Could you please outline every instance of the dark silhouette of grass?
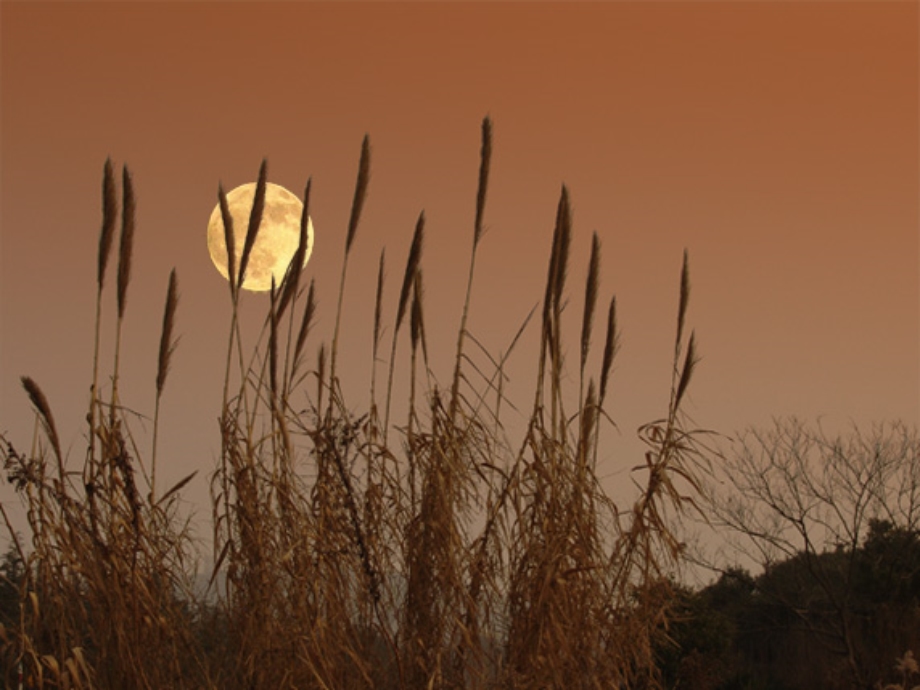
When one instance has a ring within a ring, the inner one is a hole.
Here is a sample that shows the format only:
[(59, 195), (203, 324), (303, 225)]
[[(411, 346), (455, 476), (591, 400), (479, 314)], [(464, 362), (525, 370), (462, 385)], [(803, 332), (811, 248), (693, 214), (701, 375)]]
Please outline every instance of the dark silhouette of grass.
[[(681, 428), (680, 404), (697, 362), (694, 336), (685, 347), (683, 333), (689, 295), (687, 257), (682, 268), (672, 388), (666, 417), (645, 426), (647, 480), (630, 509), (619, 511), (599, 485), (596, 460), (611, 370), (618, 346), (615, 300), (610, 300), (600, 372), (589, 373), (589, 353), (601, 278), (600, 243), (593, 237), (580, 328), (577, 388), (570, 392), (565, 375), (564, 318), (572, 225), (568, 190), (561, 191), (544, 295), (535, 399), (522, 436), (512, 445), (501, 422), (503, 366), (509, 354), (477, 364), (465, 350), (475, 264), (482, 235), (492, 144), (491, 120), (482, 123), (481, 159), (469, 275), (450, 387), (441, 391), (428, 375), (422, 257), (424, 213), (418, 218), (396, 307), (382, 421), (377, 406), (374, 366), (366, 414), (353, 413), (339, 386), (338, 331), (348, 264), (368, 187), (371, 145), (365, 137), (345, 246), (332, 345), (321, 344), (316, 368), (308, 369), (303, 356), (317, 307), (313, 284), (301, 286), (302, 253), (271, 293), (265, 330), (251, 353), (243, 354), (237, 312), (248, 256), (260, 227), (266, 172), (264, 161), (239, 269), (234, 272), (231, 224), (222, 187), (219, 191), (230, 260), (231, 325), (220, 424), (221, 456), (211, 481), (214, 522), (214, 572), (208, 597), (193, 590), (192, 546), (187, 525), (177, 517), (176, 502), (191, 475), (158, 496), (155, 487), (155, 450), (148, 467), (138, 454), (115, 389), (107, 402), (93, 393), (88, 417), (90, 448), (81, 474), (66, 470), (48, 402), (31, 378), (23, 381), (44, 425), (56, 471), (42, 445), (26, 456), (6, 443), (1, 457), (29, 512), (30, 544), (17, 544), (27, 561), (20, 625), (3, 631), (2, 653), (53, 688), (563, 688), (655, 687), (657, 680), (653, 648), (665, 638), (671, 598), (664, 579), (680, 565), (681, 551), (670, 521), (696, 490), (694, 431)], [(409, 395), (403, 421), (390, 420), (400, 328), (409, 316)], [(167, 294), (156, 384), (157, 411), (173, 351), (178, 284), (172, 273)], [(118, 315), (120, 333), (133, 229), (133, 192), (126, 172)], [(111, 164), (106, 163), (98, 286), (101, 294), (114, 210)], [(373, 325), (373, 358), (377, 359), (384, 316), (384, 258), (381, 253)], [(304, 248), (309, 188), (307, 183), (300, 252)]]

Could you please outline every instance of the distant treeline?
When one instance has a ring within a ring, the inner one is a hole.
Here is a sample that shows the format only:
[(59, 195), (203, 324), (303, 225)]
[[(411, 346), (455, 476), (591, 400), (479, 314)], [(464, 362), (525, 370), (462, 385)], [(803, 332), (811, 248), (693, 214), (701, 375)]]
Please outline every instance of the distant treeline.
[(740, 568), (727, 569), (715, 583), (696, 591), (681, 587), (671, 629), (673, 643), (658, 650), (666, 687), (705, 690), (784, 690), (872, 688), (880, 681), (901, 682), (907, 670), (908, 689), (920, 683), (920, 676), (909, 674), (910, 662), (897, 664), (909, 650), (920, 650), (920, 532), (897, 527), (889, 521), (871, 520), (864, 542), (856, 549), (839, 548), (816, 555), (802, 552), (773, 564), (757, 577)]

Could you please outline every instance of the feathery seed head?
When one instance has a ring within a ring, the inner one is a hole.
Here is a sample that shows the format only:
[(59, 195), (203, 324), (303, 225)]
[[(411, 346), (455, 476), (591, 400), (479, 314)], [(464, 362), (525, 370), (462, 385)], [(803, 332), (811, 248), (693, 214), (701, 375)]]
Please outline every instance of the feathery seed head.
[(98, 288), (101, 292), (104, 282), (104, 278), (114, 236), (115, 226), (118, 209), (114, 175), (110, 156), (106, 160), (104, 168), (103, 191), (103, 219), (100, 233), (97, 266), (97, 280)]
[(228, 278), (231, 292), (231, 296), (235, 295), (237, 282), (235, 247), (235, 239), (232, 216), (230, 212), (225, 192), (221, 184), (219, 183), (218, 195), (224, 231), (225, 246), (227, 254), (228, 272)]
[(475, 223), (474, 246), (478, 245), (482, 234), (482, 220), (484, 211), (490, 166), (492, 147), (492, 127), (490, 118), (488, 116), (483, 119), (482, 128), (481, 163), (479, 174), (479, 181), (477, 193), (476, 216)]
[(382, 314), (382, 298), (385, 267), (385, 248), (381, 250), (379, 262), (375, 303), (374, 325), (373, 332), (373, 351), (376, 353), (379, 343)]
[(599, 397), (599, 404), (603, 404), (606, 395), (610, 373), (613, 361), (619, 346), (619, 334), (617, 333), (616, 316), (616, 297), (611, 298), (608, 313), (607, 326), (603, 356)]
[(59, 439), (51, 409), (46, 397), (41, 389), (35, 381), (26, 375), (21, 378), (22, 384), (33, 405), (39, 414), (46, 432), (52, 444), (55, 453), (60, 463), (62, 457)]
[(309, 220), (309, 206), (312, 177), (307, 183), (304, 194), (304, 203), (300, 226), (300, 232), (298, 246), (287, 269), (282, 285), (282, 294), (278, 309), (278, 318), (282, 316), (289, 303), (296, 294), (309, 242), (308, 226)]
[(584, 371), (590, 344), (590, 337), (593, 326), (593, 319), (598, 294), (600, 250), (599, 240), (596, 231), (592, 238), (592, 245), (586, 284), (585, 302), (582, 327), (581, 342), (581, 370)]
[(422, 252), (425, 218), (423, 210), (419, 216), (411, 245), (398, 305), (398, 309), (395, 330), (398, 331), (405, 313), (414, 279), (417, 272)]
[(261, 164), (247, 231), (240, 263), (237, 285), (241, 287), (244, 283), (246, 270), (248, 266), (249, 258), (258, 235), (264, 210), (264, 206), (267, 172), (267, 159), (263, 159)]
[(129, 284), (133, 249), (133, 243), (135, 228), (135, 199), (132, 178), (127, 166), (123, 166), (123, 193), (122, 226), (120, 244), (117, 289), (117, 304), (118, 318), (122, 320), (125, 310), (127, 289)]
[(370, 151), (369, 136), (366, 134), (363, 140), (358, 175), (349, 223), (346, 244), (346, 254), (349, 253), (354, 239), (366, 196), (369, 178), (370, 164)]
[(162, 327), (158, 361), (158, 367), (156, 381), (156, 390), (158, 396), (162, 394), (169, 368), (172, 355), (179, 341), (173, 339), (173, 333), (175, 322), (175, 316), (179, 297), (176, 271), (174, 267), (170, 274)]

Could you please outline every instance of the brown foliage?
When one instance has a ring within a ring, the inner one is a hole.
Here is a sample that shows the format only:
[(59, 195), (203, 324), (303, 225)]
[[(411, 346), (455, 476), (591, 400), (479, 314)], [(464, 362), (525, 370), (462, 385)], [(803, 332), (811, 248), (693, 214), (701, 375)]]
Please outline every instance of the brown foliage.
[[(268, 340), (259, 340), (249, 365), (230, 366), (238, 332), (236, 289), (220, 424), (221, 455), (211, 483), (214, 520), (214, 571), (208, 596), (192, 591), (189, 534), (174, 508), (187, 479), (157, 499), (152, 488), (146, 501), (137, 484), (153, 481), (133, 449), (126, 416), (112, 395), (110, 416), (90, 415), (90, 433), (100, 450), (88, 454), (81, 484), (61, 468), (54, 483), (48, 478), (44, 452), (22, 456), (8, 446), (2, 456), (29, 509), (32, 536), (22, 626), (7, 633), (6, 655), (20, 655), (49, 687), (250, 688), (602, 688), (656, 684), (653, 644), (665, 634), (670, 598), (658, 583), (680, 565), (681, 555), (667, 512), (681, 509), (686, 497), (676, 483), (692, 479), (693, 433), (681, 430), (679, 404), (696, 362), (692, 338), (681, 367), (682, 333), (689, 290), (685, 264), (682, 280), (674, 380), (667, 417), (646, 427), (648, 479), (631, 509), (621, 513), (603, 492), (594, 466), (617, 341), (615, 302), (611, 299), (600, 376), (585, 380), (600, 270), (599, 243), (592, 243), (580, 337), (581, 378), (573, 413), (563, 371), (563, 308), (572, 226), (569, 192), (562, 188), (545, 292), (537, 396), (519, 443), (511, 442), (500, 418), (504, 357), (476, 363), (463, 349), (469, 295), (462, 316), (451, 387), (445, 396), (428, 375), (416, 381), (416, 352), (426, 353), (421, 261), (424, 215), (419, 217), (395, 314), (385, 422), (381, 423), (372, 397), (368, 414), (356, 414), (343, 398), (335, 365), (337, 324), (327, 372), (325, 343), (314, 371), (302, 372), (303, 354), (316, 307), (312, 283), (298, 325), (279, 316), (304, 298), (292, 274), (271, 297)], [(405, 424), (388, 423), (399, 330), (408, 308), (411, 322), (411, 384)], [(369, 179), (369, 142), (364, 139), (337, 303), (340, 312), (347, 264)], [(492, 144), (491, 121), (485, 119), (472, 254), (480, 243)], [(170, 281), (157, 381), (158, 401), (171, 353), (176, 282)], [(61, 455), (48, 405), (34, 386), (30, 391), (56, 455)], [(237, 278), (241, 283), (261, 212), (258, 190)], [(373, 331), (375, 360), (382, 318), (383, 258), (381, 254)], [(467, 372), (484, 375), (486, 390), (477, 390)], [(315, 394), (302, 385), (306, 374), (317, 378)], [(485, 394), (498, 392), (492, 408)]]

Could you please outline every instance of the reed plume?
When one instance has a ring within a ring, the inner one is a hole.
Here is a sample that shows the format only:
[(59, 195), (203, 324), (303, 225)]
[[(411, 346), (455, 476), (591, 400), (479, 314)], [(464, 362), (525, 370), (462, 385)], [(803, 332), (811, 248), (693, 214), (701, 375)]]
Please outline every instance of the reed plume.
[[(240, 294), (245, 281), (249, 260), (260, 230), (264, 207), (267, 178), (267, 159), (263, 158), (260, 167), (243, 247), (235, 279), (230, 280), (232, 303), (232, 312), (225, 371), (223, 395), (223, 407), (225, 410), (229, 399), (230, 370), (234, 346), (236, 341), (238, 354), (238, 364), (240, 372), (242, 400), (244, 407), (249, 407), (247, 388), (245, 384), (246, 370), (243, 353), (242, 335), (240, 330), (238, 312)], [(233, 275), (235, 256), (235, 236), (232, 220), (222, 186), (219, 185), (219, 196), (225, 236), (225, 243), (228, 255), (228, 274)]]
[(336, 373), (339, 332), (349, 256), (365, 201), (366, 197), (370, 171), (370, 155), (371, 151), (368, 134), (364, 136), (359, 163), (359, 167), (346, 238), (345, 249), (337, 302), (335, 323), (333, 331), (330, 371), (330, 385), (334, 385)]
[(382, 249), (379, 260), (375, 296), (375, 306), (373, 332), (373, 347), (375, 354), (380, 340), (382, 309), (382, 300), (385, 270), (385, 249)]
[(239, 273), (237, 283), (239, 287), (243, 287), (251, 253), (257, 239), (264, 210), (264, 206), (267, 172), (267, 159), (263, 159), (260, 168), (246, 235), (243, 249), (240, 259)]
[(123, 168), (123, 183), (122, 223), (119, 252), (119, 259), (117, 279), (117, 318), (116, 337), (112, 383), (112, 398), (110, 402), (110, 424), (114, 426), (116, 411), (118, 404), (118, 385), (120, 369), (121, 337), (132, 263), (135, 228), (135, 198), (131, 174), (125, 164)]
[(231, 293), (231, 297), (235, 302), (236, 298), (236, 288), (237, 284), (235, 238), (233, 224), (233, 219), (228, 206), (227, 198), (221, 183), (219, 183), (218, 195), (224, 233), (225, 247), (227, 255), (228, 271), (228, 281)]
[(98, 388), (99, 354), (101, 339), (102, 305), (102, 296), (105, 276), (114, 236), (118, 210), (116, 186), (111, 158), (107, 157), (104, 167), (102, 198), (102, 221), (98, 246), (97, 269), (97, 287), (94, 331), (93, 372), (89, 418), (90, 429), (88, 455), (91, 462), (95, 456), (95, 430), (97, 412)]
[(396, 319), (393, 332), (384, 416), (384, 442), (386, 442), (389, 420), (398, 334), (405, 314), (413, 284), (419, 268), (423, 246), (425, 218), (423, 210), (418, 217), (404, 273), (397, 310)]
[(276, 405), (278, 389), (278, 322), (280, 317), (279, 300), (278, 292), (274, 276), (272, 276), (270, 294), (269, 317), (269, 342), (268, 346), (269, 356), (269, 384), (270, 400), (272, 408)]
[(58, 464), (58, 474), (61, 485), (61, 490), (64, 491), (64, 483), (65, 479), (62, 453), (59, 438), (52, 411), (46, 397), (41, 389), (33, 379), (27, 376), (22, 376), (21, 382), (30, 400), (38, 413), (43, 426), (50, 441)]
[(481, 144), (479, 177), (478, 182), (473, 240), (464, 304), (458, 334), (450, 401), (449, 416), (451, 420), (455, 419), (459, 402), (459, 388), (464, 341), (466, 335), (468, 316), (475, 270), (475, 264), (478, 246), (483, 232), (482, 222), (485, 208), (492, 150), (492, 125), (489, 117), (484, 117), (482, 124), (482, 140)]
[(557, 212), (557, 223), (560, 231), (555, 236), (558, 242), (556, 247), (558, 251), (553, 278), (552, 291), (552, 301), (554, 312), (554, 325), (557, 330), (561, 327), (557, 317), (562, 308), (562, 300), (568, 269), (568, 259), (571, 241), (572, 227), (572, 212), (568, 189), (563, 185)]
[(474, 236), (474, 248), (479, 242), (483, 233), (482, 221), (484, 212), (491, 161), (492, 145), (492, 126), (490, 117), (484, 117), (482, 125), (482, 141), (481, 145), (479, 179), (477, 191), (476, 212)]
[(585, 369), (587, 361), (598, 293), (600, 250), (599, 240), (596, 232), (593, 232), (591, 250), (588, 273), (586, 281), (585, 300), (580, 343), (580, 398), (583, 391)]
[(170, 367), (172, 355), (179, 341), (173, 338), (173, 332), (175, 324), (175, 316), (179, 299), (176, 269), (174, 267), (170, 274), (164, 311), (158, 359), (158, 364), (156, 380), (156, 388), (157, 396), (161, 396)]
[(563, 184), (557, 209), (550, 260), (545, 288), (544, 297), (539, 366), (535, 404), (535, 408), (542, 407), (546, 362), (549, 356), (550, 369), (551, 393), (550, 404), (554, 428), (560, 417), (565, 417), (561, 413), (558, 383), (562, 365), (560, 340), (561, 326), (562, 297), (567, 273), (568, 256), (571, 239), (571, 217), (568, 188)]
[(346, 241), (346, 254), (350, 252), (366, 197), (370, 171), (370, 147), (368, 135), (365, 135), (362, 144), (362, 149), (360, 158), (358, 175), (349, 223)]
[(118, 207), (116, 190), (112, 163), (110, 157), (105, 161), (104, 172), (102, 201), (103, 211), (103, 219), (99, 239), (97, 266), (97, 278), (98, 292), (102, 291), (108, 260), (113, 242)]
[(379, 261), (375, 295), (375, 302), (374, 319), (372, 337), (372, 361), (370, 391), (370, 402), (372, 410), (376, 410), (376, 373), (381, 331), (382, 307), (382, 301), (385, 272), (385, 249), (381, 249)]
[(312, 178), (307, 181), (304, 193), (303, 207), (300, 225), (298, 246), (291, 260), (282, 283), (282, 293), (278, 308), (278, 319), (282, 316), (289, 303), (296, 296), (309, 242), (309, 212)]
[(156, 479), (159, 420), (161, 398), (170, 367), (172, 356), (178, 344), (178, 339), (174, 339), (173, 334), (179, 297), (176, 271), (174, 267), (170, 274), (164, 311), (160, 342), (156, 380), (156, 390), (151, 458), (150, 491), (149, 499), (151, 504), (156, 503)]
[(117, 305), (119, 322), (123, 319), (126, 306), (127, 291), (130, 280), (132, 262), (135, 227), (135, 198), (132, 178), (127, 166), (123, 166), (123, 207), (117, 285)]
[(682, 341), (684, 325), (687, 307), (689, 302), (690, 291), (688, 253), (685, 248), (683, 258), (680, 281), (678, 321), (677, 331), (675, 341), (675, 350), (679, 351), (681, 341)]
[(394, 336), (399, 329), (406, 312), (410, 295), (420, 263), (424, 239), (424, 232), (425, 218), (423, 210), (418, 218), (406, 265), (399, 299), (396, 319), (394, 329)]
[(617, 330), (616, 309), (616, 296), (612, 297), (609, 305), (604, 349), (603, 354), (598, 404), (602, 407), (605, 400), (608, 387), (609, 378), (611, 371), (614, 358), (619, 348), (619, 334)]
[(317, 398), (316, 409), (321, 411), (324, 390), (324, 386), (326, 366), (326, 348), (325, 343), (321, 343), (317, 356), (317, 364), (316, 368), (317, 382)]
[(686, 389), (698, 360), (695, 345), (695, 334), (691, 333), (683, 366), (681, 368), (679, 362), (681, 352), (684, 326), (690, 293), (689, 264), (688, 251), (684, 249), (680, 283), (680, 294), (678, 316), (677, 334), (675, 340), (672, 391), (673, 389), (673, 397), (671, 408), (676, 410)]

